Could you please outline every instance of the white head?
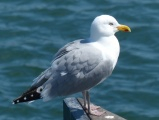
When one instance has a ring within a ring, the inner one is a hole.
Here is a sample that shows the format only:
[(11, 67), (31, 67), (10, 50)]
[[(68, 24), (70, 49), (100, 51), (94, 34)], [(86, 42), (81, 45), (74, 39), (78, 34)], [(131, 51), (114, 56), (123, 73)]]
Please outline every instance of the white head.
[(95, 41), (101, 38), (102, 37), (108, 37), (114, 35), (117, 31), (121, 30), (122, 31), (129, 32), (131, 31), (129, 27), (124, 25), (120, 25), (115, 18), (109, 15), (100, 15), (102, 16), (97, 16), (92, 23), (91, 27), (90, 34), (91, 39), (95, 40)]

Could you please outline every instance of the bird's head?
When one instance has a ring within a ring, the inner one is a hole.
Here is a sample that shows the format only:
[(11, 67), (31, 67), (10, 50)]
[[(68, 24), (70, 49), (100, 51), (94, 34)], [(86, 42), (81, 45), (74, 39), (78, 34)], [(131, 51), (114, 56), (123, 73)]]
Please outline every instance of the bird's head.
[(116, 32), (121, 31), (127, 32), (131, 32), (131, 30), (128, 26), (119, 24), (115, 18), (109, 15), (100, 15), (102, 16), (97, 16), (92, 23), (91, 28), (91, 32), (90, 30), (91, 36), (91, 38), (94, 37), (92, 38), (97, 37), (95, 38), (104, 37), (108, 37), (114, 35)]

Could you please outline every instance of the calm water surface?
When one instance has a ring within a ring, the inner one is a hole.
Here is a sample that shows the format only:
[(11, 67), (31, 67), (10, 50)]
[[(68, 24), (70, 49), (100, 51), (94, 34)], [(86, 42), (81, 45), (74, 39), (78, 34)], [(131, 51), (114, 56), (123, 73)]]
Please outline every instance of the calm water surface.
[[(91, 101), (129, 120), (159, 120), (159, 73), (158, 75), (159, 69), (159, 23), (158, 25), (159, 17), (159, 0), (152, 0), (154, 1), (146, 0), (142, 1), (136, 0), (125, 0), (121, 1), (111, 0), (64, 0), (66, 1), (58, 0), (1, 0), (0, 3), (0, 86), (0, 120), (62, 120), (62, 101), (65, 97), (57, 98), (48, 102), (43, 102), (40, 100), (31, 104), (26, 104), (12, 105), (12, 100), (26, 90), (31, 84), (33, 79), (49, 66), (52, 60), (53, 56), (57, 51), (61, 47), (67, 43), (76, 39), (89, 37), (89, 30), (92, 20), (98, 15), (105, 14), (109, 14), (115, 17), (121, 24), (125, 24), (131, 27), (132, 31), (131, 33), (117, 33), (116, 35), (120, 41), (121, 51), (118, 63), (111, 77), (91, 90)], [(75, 94), (75, 96), (81, 97), (81, 94)]]

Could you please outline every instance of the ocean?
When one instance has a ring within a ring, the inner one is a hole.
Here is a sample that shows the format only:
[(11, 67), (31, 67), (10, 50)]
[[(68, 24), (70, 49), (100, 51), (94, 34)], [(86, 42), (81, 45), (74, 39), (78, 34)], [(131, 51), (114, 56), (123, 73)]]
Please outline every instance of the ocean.
[(127, 25), (131, 28), (132, 32), (130, 33), (126, 33), (120, 32), (116, 33), (117, 38), (119, 39), (121, 50), (117, 65), (111, 76), (102, 83), (90, 90), (91, 101), (97, 105), (99, 105), (108, 110), (123, 117), (128, 120), (159, 120), (159, 58), (159, 23), (158, 25), (159, 17), (159, 0), (146, 0), (142, 1), (136, 0), (123, 0), (121, 1), (113, 0), (47, 0), (1, 0), (0, 3), (0, 120), (63, 120), (63, 115), (62, 102), (65, 97), (82, 97), (80, 92), (70, 96), (60, 97), (44, 103), (41, 99), (31, 104), (25, 103), (16, 105), (12, 105), (12, 100), (29, 88), (35, 78), (43, 71), (50, 66), (54, 55), (58, 50), (67, 43), (77, 39), (88, 38), (91, 23), (96, 16), (103, 14), (108, 14), (113, 16), (117, 19), (119, 23)]

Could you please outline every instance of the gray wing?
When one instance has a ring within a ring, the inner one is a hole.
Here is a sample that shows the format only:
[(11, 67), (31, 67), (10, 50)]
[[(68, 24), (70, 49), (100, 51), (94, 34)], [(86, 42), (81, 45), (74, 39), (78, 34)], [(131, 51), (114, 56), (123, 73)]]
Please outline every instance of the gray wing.
[(107, 77), (111, 74), (113, 67), (111, 66), (113, 66), (110, 60), (104, 60), (100, 51), (92, 46), (88, 43), (82, 43), (78, 40), (71, 43), (65, 46), (61, 49), (59, 51), (56, 55), (55, 58), (52, 63), (51, 70), (52, 68), (52, 73), (48, 79), (43, 85), (43, 90), (42, 94), (43, 98), (47, 100), (53, 97), (59, 96), (72, 94), (78, 92), (88, 89), (89, 89), (97, 84)]
[[(30, 89), (31, 89), (39, 87), (45, 83), (51, 76), (54, 72), (54, 67), (50, 67), (43, 72), (36, 78), (35, 78), (33, 83)], [(69, 52), (77, 48), (73, 47), (74, 45), (75, 47), (77, 43), (78, 45), (80, 40), (76, 40), (76, 41), (71, 42), (67, 44), (56, 53), (53, 60), (52, 64), (55, 64), (53, 62), (57, 60), (57, 59), (61, 59), (59, 58), (65, 55)]]

